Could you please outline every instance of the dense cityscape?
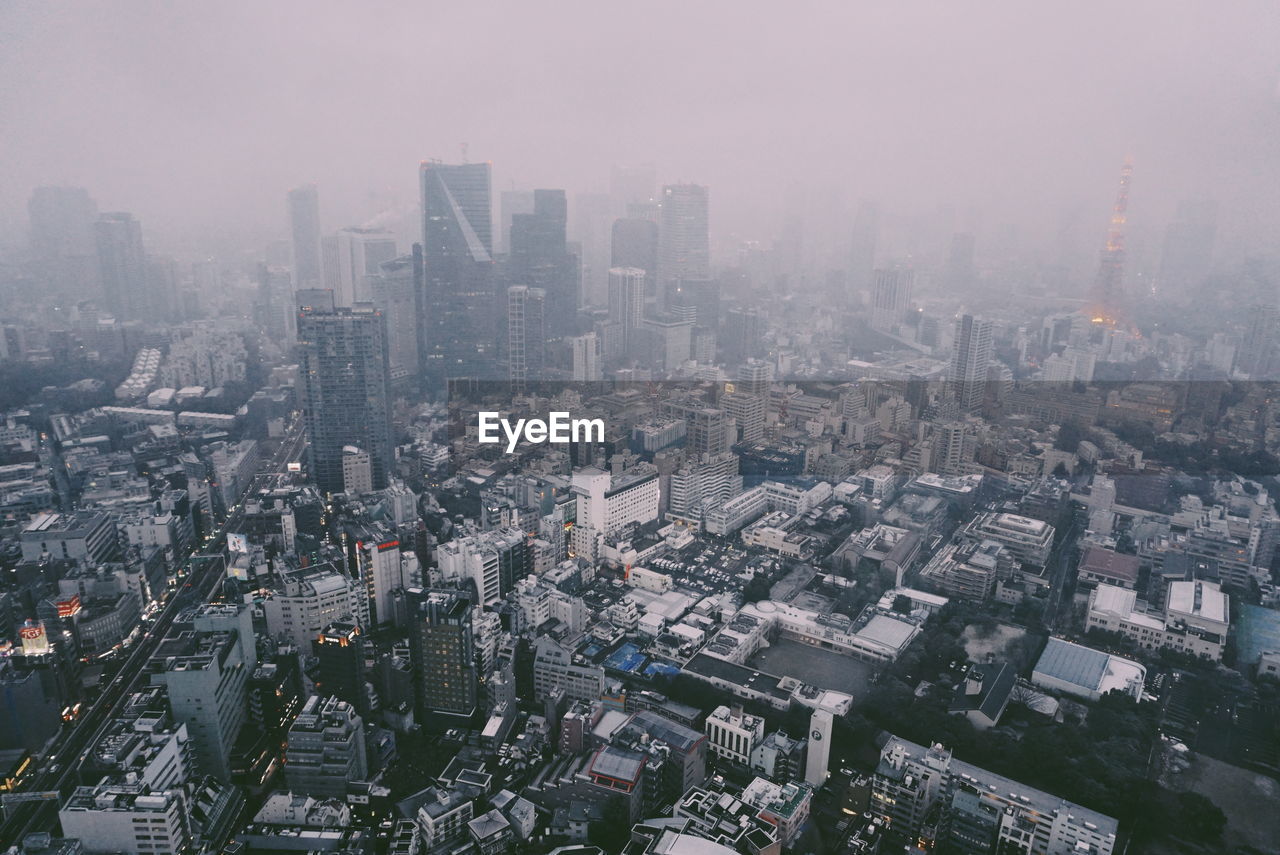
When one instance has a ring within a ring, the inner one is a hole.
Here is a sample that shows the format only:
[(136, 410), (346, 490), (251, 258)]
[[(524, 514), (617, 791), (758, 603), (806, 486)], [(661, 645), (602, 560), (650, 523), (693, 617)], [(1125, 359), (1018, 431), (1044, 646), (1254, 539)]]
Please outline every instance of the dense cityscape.
[[(97, 190), (33, 172), (20, 230), (0, 241), (0, 841), (13, 855), (333, 853), (337, 855), (887, 855), (901, 852), (1010, 855), (1254, 855), (1280, 849), (1280, 256), (1214, 194), (1174, 182), (1119, 142), (1078, 209), (1042, 239), (970, 213), (809, 183), (776, 200), (773, 225), (753, 234), (712, 185), (645, 161), (613, 166), (587, 190), (548, 187), (487, 160), (479, 142), (394, 165), (402, 204), (330, 205), (325, 181), (279, 183), (262, 233), (231, 229), (202, 243), (98, 201)], [(1137, 202), (1158, 186), (1168, 210)]]

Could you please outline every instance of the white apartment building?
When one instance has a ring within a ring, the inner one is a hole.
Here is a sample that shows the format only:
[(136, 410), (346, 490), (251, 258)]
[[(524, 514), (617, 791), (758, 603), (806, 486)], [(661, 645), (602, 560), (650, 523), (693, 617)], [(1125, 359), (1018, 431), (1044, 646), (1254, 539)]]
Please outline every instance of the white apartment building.
[(1136, 594), (1133, 590), (1100, 583), (1090, 596), (1087, 627), (1122, 633), (1147, 649), (1169, 648), (1220, 662), (1229, 626), (1229, 598), (1216, 583), (1198, 580), (1170, 583), (1164, 614), (1153, 614), (1136, 609)]
[(629, 524), (652, 522), (658, 518), (660, 490), (658, 471), (650, 465), (642, 464), (624, 472), (612, 474), (590, 467), (578, 470), (573, 474), (572, 487), (577, 499), (577, 525), (590, 527), (606, 536), (611, 536)]
[(368, 600), (349, 577), (327, 565), (284, 574), (278, 588), (262, 603), (268, 634), (274, 638), (285, 638), (302, 649), (309, 650), (311, 643), (328, 624), (341, 620), (355, 620), (362, 628), (368, 625)]
[(151, 792), (144, 784), (104, 783), (94, 787), (79, 786), (58, 813), (64, 837), (80, 839), (86, 851), (122, 853), (129, 855), (174, 855), (187, 849), (191, 839), (186, 803), (180, 788)]
[(718, 707), (706, 718), (705, 725), (709, 750), (720, 758), (747, 767), (755, 749), (764, 739), (764, 721), (762, 717), (746, 714), (739, 707), (731, 708), (723, 705)]
[(1039, 568), (1045, 567), (1052, 549), (1055, 532), (1054, 527), (1040, 520), (1009, 513), (985, 512), (974, 518), (963, 530), (963, 535), (966, 539), (978, 542), (989, 540), (1004, 545), (1017, 562)]

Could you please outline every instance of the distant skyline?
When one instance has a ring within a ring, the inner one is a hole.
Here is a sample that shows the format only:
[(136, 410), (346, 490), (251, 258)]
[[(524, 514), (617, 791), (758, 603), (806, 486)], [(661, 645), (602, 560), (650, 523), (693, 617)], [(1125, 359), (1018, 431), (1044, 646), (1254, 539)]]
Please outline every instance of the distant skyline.
[(4, 117), (0, 246), (22, 246), (31, 189), (48, 184), (84, 186), (104, 211), (131, 211), (156, 245), (190, 253), (206, 247), (248, 247), (289, 235), (284, 193), (304, 183), (318, 184), (324, 230), (411, 214), (417, 203), (416, 166), (425, 159), (492, 161), (495, 188), (565, 188), (569, 194), (608, 191), (612, 166), (654, 163), (659, 184), (686, 181), (710, 186), (713, 257), (738, 238), (770, 243), (799, 198), (811, 214), (813, 238), (846, 237), (859, 199), (878, 199), (887, 224), (952, 211), (959, 227), (978, 232), (978, 255), (991, 250), (982, 238), (1011, 224), (1044, 247), (1066, 210), (1078, 213), (1083, 240), (1093, 247), (1103, 237), (1116, 171), (1127, 154), (1136, 161), (1131, 216), (1134, 252), (1151, 254), (1181, 198), (1218, 199), (1223, 251), (1260, 250), (1280, 229), (1280, 11), (1272, 3), (1079, 3), (1066, 10), (1009, 2), (960, 7), (699, 4), (622, 7), (585, 3), (492, 10), (463, 6), (230, 2), (198, 7), (134, 1), (120, 4), (25, 4), (0, 10), (0, 116)]

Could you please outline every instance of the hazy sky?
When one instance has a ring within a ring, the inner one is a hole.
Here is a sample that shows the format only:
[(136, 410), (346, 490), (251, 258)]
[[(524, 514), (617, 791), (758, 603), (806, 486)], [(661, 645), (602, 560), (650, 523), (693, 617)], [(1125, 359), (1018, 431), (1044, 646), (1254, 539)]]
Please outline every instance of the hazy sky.
[(824, 4), (716, 2), (650, 3), (213, 2), (8, 2), (0, 8), (0, 228), (10, 240), (25, 228), (25, 203), (32, 187), (48, 183), (85, 185), (103, 209), (136, 212), (153, 241), (213, 233), (251, 238), (285, 235), (283, 195), (293, 184), (316, 181), (329, 228), (361, 221), (386, 205), (413, 203), (418, 160), (457, 160), (466, 141), (470, 159), (493, 161), (496, 190), (511, 186), (607, 190), (611, 163), (655, 162), (661, 180), (688, 180), (711, 185), (714, 231), (766, 240), (776, 229), (786, 188), (797, 182), (851, 201), (873, 196), (898, 213), (978, 209), (984, 223), (1054, 221), (1065, 205), (1096, 206), (1100, 234), (1122, 157), (1135, 156), (1134, 215), (1163, 226), (1174, 199), (1212, 194), (1224, 204), (1223, 227), (1255, 245), (1280, 228), (1280, 3), (1258, 2)]

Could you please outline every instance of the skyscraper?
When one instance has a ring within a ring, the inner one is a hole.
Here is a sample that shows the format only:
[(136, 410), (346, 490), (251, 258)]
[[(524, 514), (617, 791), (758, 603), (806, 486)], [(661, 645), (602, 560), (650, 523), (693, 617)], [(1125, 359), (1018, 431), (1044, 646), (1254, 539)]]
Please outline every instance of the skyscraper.
[(363, 722), (350, 702), (331, 696), (324, 697), (311, 695), (288, 730), (285, 769), (285, 779), (290, 792), (321, 798), (345, 797), (350, 782), (366, 780), (368, 772)]
[(97, 249), (95, 228), (98, 212), (96, 204), (83, 187), (38, 187), (33, 192), (28, 204), (31, 251), (49, 277), (50, 284), (55, 292), (65, 292), (81, 297), (94, 293), (97, 282)]
[(321, 231), (317, 188), (313, 183), (289, 191), (287, 199), (291, 232), (294, 283), (297, 289), (316, 288), (321, 287), (323, 280), (321, 248)]
[(425, 382), (438, 389), (450, 377), (494, 377), (498, 359), (498, 322), (503, 313), (495, 295), (489, 163), (452, 165), (425, 161), (420, 168), (423, 217), (423, 294), (419, 304), (420, 351)]
[(879, 208), (874, 202), (864, 201), (859, 204), (854, 220), (851, 239), (848, 278), (848, 287), (851, 293), (868, 288), (872, 283), (879, 229)]
[(144, 251), (140, 224), (130, 213), (105, 213), (96, 222), (96, 237), (101, 285), (105, 308), (121, 321), (134, 320), (150, 317), (151, 311), (147, 297), (146, 255)]
[(499, 240), (495, 250), (496, 254), (505, 254), (510, 252), (511, 244), (511, 233), (513, 216), (517, 214), (530, 214), (534, 212), (534, 191), (526, 190), (505, 190), (500, 193), (499, 202), (500, 210), (499, 214), (501, 225), (499, 233)]
[(330, 624), (324, 628), (312, 642), (312, 655), (316, 658), (317, 666), (315, 684), (318, 691), (349, 702), (361, 716), (369, 716), (370, 708), (364, 647), (359, 626), (352, 621), (344, 620)]
[(301, 354), (302, 396), (309, 441), (308, 450), (312, 475), (323, 493), (343, 491), (343, 448), (352, 445), (370, 454), (373, 489), (385, 488), (393, 461), (390, 424), (389, 365), (386, 320), (382, 313), (366, 302), (350, 308), (334, 308), (332, 294), (326, 291), (299, 291), (298, 344)]
[(512, 218), (510, 255), (508, 272), (511, 283), (544, 290), (547, 304), (546, 324), (549, 337), (557, 338), (575, 331), (577, 317), (581, 301), (581, 286), (576, 262), (566, 247), (567, 203), (563, 190), (534, 190), (534, 212), (514, 214)]
[(991, 362), (993, 330), (992, 322), (966, 314), (957, 320), (950, 368), (949, 379), (957, 401), (962, 411), (971, 412), (981, 407), (985, 393), (988, 368)]
[(649, 219), (628, 217), (615, 220), (612, 227), (611, 240), (611, 267), (633, 267), (643, 269), (650, 278), (656, 275), (658, 254), (658, 224)]
[(710, 279), (709, 220), (709, 193), (705, 186), (689, 184), (677, 184), (664, 186), (661, 199), (657, 287), (655, 291), (658, 311), (665, 311), (668, 291), (682, 279)]
[(894, 267), (896, 268), (876, 270), (872, 294), (871, 325), (873, 329), (892, 333), (905, 319), (910, 307), (914, 277), (914, 270)]
[(368, 280), (373, 304), (386, 316), (387, 323), (391, 378), (393, 384), (418, 372), (420, 364), (417, 319), (418, 279), (417, 281), (414, 256), (402, 256), (380, 264), (379, 272)]
[(545, 364), (547, 296), (544, 289), (518, 285), (508, 287), (508, 332), (507, 336), (508, 362), (508, 377), (514, 394), (524, 394), (528, 381), (541, 379)]
[(408, 590), (410, 653), (416, 676), (419, 715), (423, 717), (433, 714), (468, 717), (474, 712), (477, 703), (478, 685), (472, 619), (472, 604), (461, 592), (454, 590), (428, 590), (414, 588)]
[(630, 354), (638, 348), (644, 318), (646, 274), (641, 268), (614, 268), (609, 271), (609, 319), (620, 326), (622, 354)]
[(572, 380), (577, 381), (600, 381), (602, 377), (598, 340), (596, 332), (590, 332), (579, 336), (571, 337), (570, 341), (572, 356)]
[(1182, 200), (1178, 205), (1174, 220), (1167, 227), (1160, 263), (1158, 287), (1162, 295), (1185, 295), (1201, 284), (1209, 272), (1216, 232), (1218, 204), (1212, 200)]
[(349, 306), (358, 301), (370, 301), (372, 297), (369, 278), (379, 275), (381, 264), (393, 260), (398, 256), (394, 237), (388, 230), (349, 227), (337, 231), (337, 260), (335, 304), (339, 306)]
[(656, 167), (651, 163), (632, 166), (622, 166), (614, 165), (611, 172), (610, 193), (615, 211), (621, 213), (626, 211), (630, 205), (647, 203), (653, 199), (656, 182)]
[(945, 280), (947, 288), (953, 293), (965, 293), (972, 286), (975, 274), (974, 263), (975, 237), (970, 233), (955, 233), (952, 238), (945, 271)]

